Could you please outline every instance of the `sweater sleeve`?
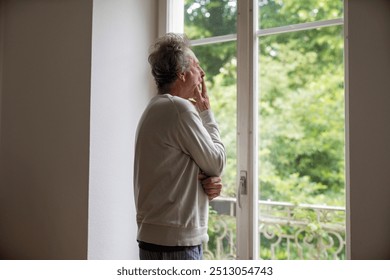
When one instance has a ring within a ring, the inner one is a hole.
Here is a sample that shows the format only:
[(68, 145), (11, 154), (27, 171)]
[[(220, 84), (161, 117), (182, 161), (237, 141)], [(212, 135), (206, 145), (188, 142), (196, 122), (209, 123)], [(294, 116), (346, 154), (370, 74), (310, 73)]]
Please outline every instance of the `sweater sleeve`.
[(199, 114), (194, 111), (187, 111), (180, 114), (178, 131), (179, 143), (183, 152), (190, 156), (194, 160), (201, 170), (209, 176), (220, 176), (224, 168), (226, 160), (226, 155), (225, 148), (221, 140), (217, 124), (211, 111), (207, 110)]

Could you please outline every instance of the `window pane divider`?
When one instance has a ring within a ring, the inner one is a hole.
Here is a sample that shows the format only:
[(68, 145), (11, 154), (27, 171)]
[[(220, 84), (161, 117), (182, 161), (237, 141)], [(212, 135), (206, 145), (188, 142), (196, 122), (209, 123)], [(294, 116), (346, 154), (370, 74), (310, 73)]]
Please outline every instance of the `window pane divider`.
[[(257, 0), (241, 0), (237, 2), (238, 11), (237, 22), (237, 174), (247, 173), (246, 184), (246, 193), (241, 192), (241, 188), (238, 188), (236, 197), (240, 197), (240, 204), (236, 206), (237, 228), (237, 259), (258, 259), (259, 255), (258, 214), (258, 176), (257, 153), (258, 142), (257, 119), (258, 112), (257, 91), (257, 82), (258, 38), (256, 37), (257, 23), (257, 8)], [(237, 186), (241, 185), (238, 177)]]
[(262, 36), (273, 35), (291, 32), (307, 30), (319, 28), (332, 26), (343, 25), (344, 21), (341, 17), (336, 19), (318, 21), (306, 23), (296, 24), (278, 27), (263, 29), (258, 30), (257, 32), (257, 36), (261, 37)]
[(237, 34), (231, 34), (227, 35), (217, 36), (212, 37), (199, 39), (193, 40), (191, 40), (191, 45), (193, 46), (197, 46), (210, 44), (227, 42), (234, 41), (237, 39)]

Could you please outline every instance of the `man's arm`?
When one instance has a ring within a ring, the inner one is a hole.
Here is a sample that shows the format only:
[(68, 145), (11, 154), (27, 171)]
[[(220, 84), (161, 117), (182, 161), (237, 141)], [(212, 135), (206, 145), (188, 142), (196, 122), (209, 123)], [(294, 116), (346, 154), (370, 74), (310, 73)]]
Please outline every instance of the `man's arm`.
[(195, 89), (196, 97), (196, 102), (192, 102), (197, 111), (189, 111), (182, 113), (179, 122), (178, 136), (180, 139), (181, 148), (185, 153), (190, 155), (200, 168), (204, 172), (209, 176), (217, 177), (220, 176), (224, 168), (226, 160), (226, 155), (225, 148), (220, 138), (218, 127), (213, 115), (210, 109), (210, 105), (206, 87), (204, 80), (203, 79), (201, 89), (197, 88)]

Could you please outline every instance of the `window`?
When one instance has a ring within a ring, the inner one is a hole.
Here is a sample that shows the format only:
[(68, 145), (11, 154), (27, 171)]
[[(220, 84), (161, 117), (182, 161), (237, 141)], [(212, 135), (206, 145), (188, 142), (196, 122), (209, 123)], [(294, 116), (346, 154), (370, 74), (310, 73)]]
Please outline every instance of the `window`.
[(194, 51), (206, 72), (208, 88), (211, 96), (212, 108), (220, 125), (221, 135), (227, 148), (228, 162), (223, 178), (224, 190), (221, 197), (212, 202), (209, 229), (210, 241), (205, 248), (205, 259), (345, 259), (345, 205), (344, 76), (343, 53), (344, 46), (343, 23), (343, 0), (301, 0), (174, 0), (169, 1), (184, 17), (183, 25), (167, 31), (185, 32), (192, 41)]

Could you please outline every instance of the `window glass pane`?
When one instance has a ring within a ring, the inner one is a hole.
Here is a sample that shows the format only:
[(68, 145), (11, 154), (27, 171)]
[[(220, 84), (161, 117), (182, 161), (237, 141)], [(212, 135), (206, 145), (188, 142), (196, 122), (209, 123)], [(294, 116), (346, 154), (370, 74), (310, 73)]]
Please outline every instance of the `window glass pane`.
[(210, 239), (208, 243), (204, 245), (204, 255), (205, 259), (235, 259), (235, 239), (236, 233), (235, 210), (236, 170), (237, 163), (236, 148), (237, 144), (236, 137), (236, 124), (237, 112), (236, 103), (237, 99), (236, 92), (236, 42), (228, 42), (222, 43), (198, 46), (192, 48), (206, 73), (206, 83), (210, 99), (212, 110), (219, 125), (221, 137), (227, 152), (227, 163), (222, 177), (223, 185), (223, 190), (221, 196), (210, 203), (211, 207), (209, 223), (209, 235)]
[[(260, 218), (260, 257), (264, 259), (324, 259), (345, 258), (345, 232), (344, 123), (344, 89), (343, 36), (342, 25), (318, 29), (261, 37), (259, 45), (259, 92), (259, 154)], [(311, 204), (306, 207), (296, 207), (300, 204)]]
[(343, 0), (337, 0), (329, 1), (327, 0), (258, 0), (259, 16), (259, 25), (260, 29), (263, 29), (288, 25), (295, 24), (334, 19), (343, 17)]
[(184, 16), (185, 22), (184, 31), (190, 39), (197, 39), (232, 34), (236, 34), (236, 27), (237, 5), (236, 0), (185, 0)]

